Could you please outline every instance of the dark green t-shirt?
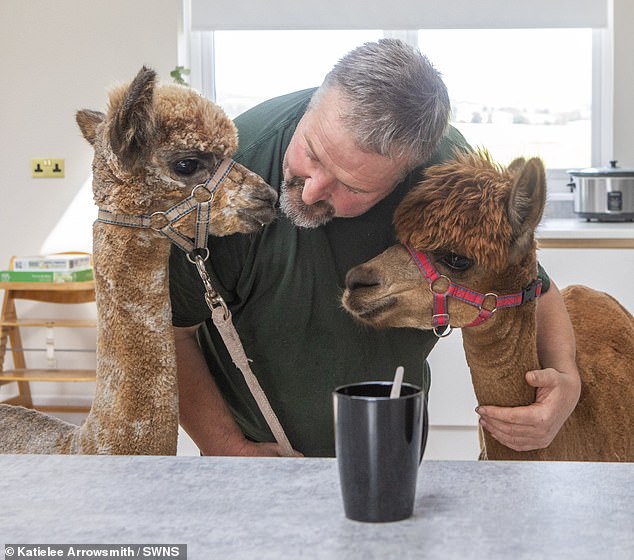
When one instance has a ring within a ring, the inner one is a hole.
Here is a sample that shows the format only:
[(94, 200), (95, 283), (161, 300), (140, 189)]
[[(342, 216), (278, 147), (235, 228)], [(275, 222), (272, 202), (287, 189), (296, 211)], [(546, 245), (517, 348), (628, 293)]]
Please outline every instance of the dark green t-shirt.
[[(282, 215), (257, 234), (210, 238), (208, 269), (215, 286), (230, 306), (234, 322), (252, 366), (294, 448), (308, 456), (334, 456), (332, 392), (339, 385), (366, 380), (391, 380), (397, 366), (404, 366), (406, 380), (429, 389), (430, 377), (425, 359), (438, 339), (431, 333), (412, 329), (372, 330), (355, 322), (340, 306), (346, 271), (374, 257), (396, 242), (391, 216), (403, 196), (420, 176), (414, 172), (387, 197), (361, 216), (354, 218), (336, 218), (326, 225), (315, 229), (298, 228)], [(199, 340), (210, 368), (225, 399), (246, 436), (257, 441), (274, 441), (240, 373), (232, 363), (212, 322), (203, 295), (203, 286), (194, 266), (177, 249), (169, 262), (174, 326), (186, 326), (206, 322), (199, 332)], [(235, 159), (279, 189), (282, 178), (282, 158), (313, 92), (312, 88), (268, 101), (236, 118), (240, 143)], [(449, 158), (455, 146), (464, 148), (467, 144), (459, 132), (451, 127), (429, 164)]]

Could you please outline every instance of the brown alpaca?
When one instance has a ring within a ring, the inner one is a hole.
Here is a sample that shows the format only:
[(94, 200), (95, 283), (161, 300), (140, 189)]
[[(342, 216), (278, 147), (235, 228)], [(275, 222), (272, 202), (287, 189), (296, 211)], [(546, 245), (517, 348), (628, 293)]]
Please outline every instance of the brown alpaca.
[[(178, 403), (175, 355), (168, 286), (168, 260), (172, 243), (157, 230), (166, 225), (161, 213), (189, 196), (195, 186), (203, 184), (212, 176), (217, 165), (224, 164), (238, 146), (235, 126), (220, 108), (188, 88), (172, 85), (156, 86), (156, 74), (144, 67), (130, 85), (118, 87), (110, 95), (107, 113), (80, 110), (76, 117), (82, 133), (94, 148), (93, 173), (94, 198), (101, 211), (114, 219), (94, 222), (93, 243), (97, 314), (97, 378), (94, 402), (85, 422), (78, 427), (29, 409), (0, 404), (0, 453), (165, 454), (176, 453), (178, 421)], [(213, 195), (209, 233), (216, 236), (255, 231), (274, 217), (275, 192), (257, 176), (235, 163)], [(126, 216), (153, 216), (151, 228), (125, 227), (113, 223)], [(195, 211), (173, 226), (178, 232), (193, 238)], [(205, 198), (204, 189), (197, 188), (198, 198)]]
[[(448, 290), (449, 281), (486, 296), (481, 306), (489, 309), (511, 299), (502, 297), (534, 286), (537, 270), (534, 230), (540, 220), (545, 202), (546, 184), (543, 164), (539, 159), (515, 160), (507, 170), (496, 166), (485, 153), (457, 155), (455, 160), (429, 169), (424, 180), (402, 202), (395, 214), (395, 226), (401, 243), (348, 273), (343, 301), (345, 308), (362, 322), (377, 327), (411, 327), (430, 330), (446, 317), (432, 318), (434, 302), (443, 296), (432, 295)], [(485, 431), (482, 458), (501, 459), (634, 461), (634, 320), (631, 314), (609, 295), (581, 286), (572, 286), (562, 291), (573, 324), (577, 345), (577, 361), (582, 381), (581, 398), (575, 410), (547, 449), (528, 452), (516, 452), (500, 444)], [(534, 402), (536, 391), (525, 382), (524, 373), (540, 367), (536, 349), (535, 310), (539, 300), (499, 309), (481, 322), (479, 308), (456, 297), (448, 297), (446, 313), (451, 327), (462, 328), (463, 342), (478, 403), (520, 407)], [(416, 259), (426, 259), (442, 278), (430, 284), (419, 269)], [(474, 297), (465, 292), (454, 292), (468, 299)]]

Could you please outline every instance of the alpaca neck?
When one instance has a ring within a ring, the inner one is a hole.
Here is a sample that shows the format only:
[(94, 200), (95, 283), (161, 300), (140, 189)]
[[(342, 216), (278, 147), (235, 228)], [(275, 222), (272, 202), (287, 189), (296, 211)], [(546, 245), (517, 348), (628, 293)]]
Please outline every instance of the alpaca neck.
[(91, 410), (80, 431), (79, 444), (81, 452), (116, 454), (175, 454), (176, 448), (178, 421), (176, 367), (168, 284), (168, 264), (170, 243), (150, 230), (127, 228), (96, 222), (93, 229), (94, 259), (98, 321), (97, 340), (96, 392)]
[[(473, 386), (478, 404), (510, 407), (528, 405), (535, 401), (535, 389), (529, 386), (525, 379), (526, 372), (540, 368), (537, 352), (535, 326), (535, 303), (531, 302), (518, 307), (498, 310), (493, 317), (478, 327), (462, 329), (463, 344), (467, 361), (471, 371)], [(520, 454), (502, 445), (490, 436), (487, 431), (483, 430), (487, 458), (502, 459), (519, 459)], [(521, 459), (537, 458), (540, 452), (522, 452)]]
[(528, 371), (539, 367), (536, 346), (534, 304), (526, 304), (522, 307), (499, 310), (492, 319), (478, 327), (462, 329), (464, 348), (478, 402), (482, 404), (495, 404), (501, 406), (517, 406), (529, 404), (534, 401), (534, 392), (525, 381), (524, 374)]

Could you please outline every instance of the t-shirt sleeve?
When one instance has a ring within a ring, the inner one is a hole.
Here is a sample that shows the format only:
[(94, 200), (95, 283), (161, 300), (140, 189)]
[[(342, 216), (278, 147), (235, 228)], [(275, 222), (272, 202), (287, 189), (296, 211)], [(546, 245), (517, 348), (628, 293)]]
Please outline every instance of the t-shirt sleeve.
[(539, 262), (538, 264), (538, 277), (542, 282), (542, 286), (541, 293), (545, 293), (549, 290), (550, 286), (550, 279), (548, 275), (545, 270)]
[(177, 327), (188, 327), (201, 323), (207, 319), (211, 314), (205, 302), (203, 284), (195, 269), (195, 265), (188, 261), (184, 252), (176, 248), (172, 248), (169, 264), (170, 284), (170, 294), (172, 310), (172, 324)]
[[(170, 291), (172, 310), (172, 321), (174, 326), (185, 327), (201, 323), (210, 318), (211, 314), (205, 299), (205, 286), (195, 264), (189, 261), (186, 254), (177, 248), (173, 248), (170, 257)], [(251, 240), (249, 235), (236, 234), (225, 237), (210, 237), (208, 241), (209, 257), (205, 263), (205, 268), (212, 286), (228, 305), (236, 303), (235, 289), (244, 271), (245, 260), (250, 254), (249, 248)], [(220, 266), (214, 265), (221, 262)]]

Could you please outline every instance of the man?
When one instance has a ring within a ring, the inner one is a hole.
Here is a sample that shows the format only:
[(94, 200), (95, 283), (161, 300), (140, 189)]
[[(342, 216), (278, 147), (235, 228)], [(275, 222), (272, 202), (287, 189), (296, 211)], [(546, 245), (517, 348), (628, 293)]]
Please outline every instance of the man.
[[(393, 211), (409, 188), (419, 179), (422, 168), (450, 157), (455, 149), (468, 149), (465, 139), (447, 124), (450, 108), (448, 94), (439, 74), (419, 52), (396, 40), (384, 40), (354, 49), (337, 64), (317, 91), (305, 90), (266, 102), (236, 119), (241, 143), (235, 158), (280, 190), (281, 216), (257, 235), (210, 238), (207, 268), (215, 286), (232, 310), (234, 322), (253, 368), (294, 448), (308, 456), (332, 456), (334, 452), (331, 391), (338, 385), (362, 380), (389, 379), (398, 365), (405, 366), (406, 379), (429, 390), (430, 376), (425, 359), (437, 340), (433, 334), (412, 329), (369, 330), (358, 324), (340, 308), (339, 299), (346, 271), (396, 243), (391, 223)], [(280, 452), (241, 377), (210, 320), (199, 275), (183, 254), (173, 252), (170, 273), (179, 380), (181, 423), (204, 454), (249, 455), (276, 455)], [(538, 339), (541, 362), (547, 369), (527, 375), (528, 383), (539, 388), (537, 402), (527, 408), (480, 407), (482, 425), (504, 443), (519, 450), (547, 446), (577, 403), (580, 391), (572, 330), (556, 287), (552, 285), (539, 304)]]

